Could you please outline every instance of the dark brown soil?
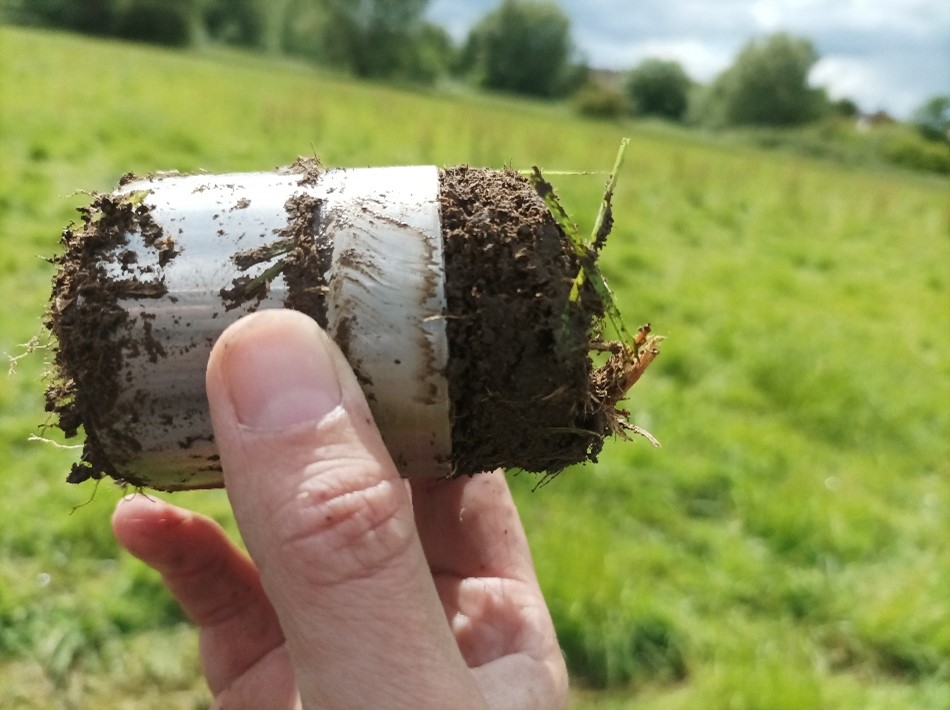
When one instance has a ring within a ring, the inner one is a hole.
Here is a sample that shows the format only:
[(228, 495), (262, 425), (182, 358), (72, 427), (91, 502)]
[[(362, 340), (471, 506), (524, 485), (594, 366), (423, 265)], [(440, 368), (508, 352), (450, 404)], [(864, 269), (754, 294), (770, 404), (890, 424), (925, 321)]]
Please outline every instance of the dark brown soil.
[(567, 239), (530, 183), (517, 173), (460, 167), (443, 171), (441, 183), (442, 230), (445, 241), (446, 284), (449, 349), (448, 381), (452, 408), (452, 456), (456, 475), (471, 474), (499, 467), (515, 467), (534, 472), (556, 473), (572, 463), (596, 459), (610, 422), (593, 389), (593, 364), (588, 354), (593, 325), (602, 315), (602, 304), (588, 288), (574, 304), (568, 297), (580, 267)]
[[(282, 257), (260, 275), (253, 277), (242, 274), (234, 278), (230, 285), (221, 289), (220, 294), (226, 311), (254, 302), (255, 308), (267, 296), (272, 280), (282, 273), (288, 285), (288, 293), (284, 306), (302, 312), (315, 319), (323, 328), (327, 328), (326, 289), (325, 276), (329, 269), (334, 245), (329, 240), (317, 238), (321, 217), (322, 200), (302, 192), (289, 198), (284, 206), (288, 219), (287, 225), (277, 233), (278, 239), (268, 245), (241, 251), (230, 258), (241, 273), (260, 264)], [(312, 179), (306, 175), (301, 180), (301, 185)]]
[[(116, 342), (116, 334), (123, 330), (131, 315), (116, 303), (123, 298), (159, 298), (167, 291), (158, 275), (137, 267), (134, 252), (119, 249), (128, 243), (128, 233), (139, 232), (154, 246), (165, 238), (146, 207), (133, 194), (121, 197), (98, 195), (89, 207), (80, 210), (82, 225), (79, 229), (72, 225), (61, 234), (64, 253), (52, 260), (59, 267), (53, 282), (51, 302), (44, 321), (58, 342), (54, 358), (54, 375), (46, 391), (46, 410), (55, 416), (66, 437), (76, 436), (79, 426), (85, 426), (86, 439), (80, 460), (74, 464), (67, 480), (74, 483), (106, 474), (122, 478), (104, 455), (97, 439), (111, 420), (120, 385), (117, 379), (125, 348), (142, 347), (157, 357), (160, 346), (153, 342), (137, 344)], [(128, 279), (107, 278), (106, 265), (117, 260)], [(173, 258), (173, 250), (159, 247), (169, 258)]]
[(315, 185), (325, 169), (318, 159), (309, 157), (300, 156), (289, 166), (280, 170), (290, 174), (300, 174), (301, 178), (298, 184), (303, 185)]
[[(151, 321), (156, 316), (142, 312), (142, 328), (130, 328), (130, 312), (118, 305), (120, 299), (158, 299), (168, 292), (161, 275), (163, 268), (179, 253), (172, 237), (162, 231), (138, 193), (122, 195), (96, 195), (89, 206), (80, 210), (81, 225), (72, 225), (61, 234), (63, 253), (51, 260), (59, 268), (53, 280), (51, 302), (43, 322), (56, 339), (53, 367), (46, 393), (46, 407), (68, 439), (77, 436), (80, 427), (84, 428), (85, 440), (80, 460), (73, 465), (67, 479), (71, 484), (108, 475), (120, 481), (141, 484), (122, 462), (110, 459), (99, 440), (112, 442), (111, 451), (124, 451), (131, 461), (142, 446), (116, 423), (138, 416), (117, 406), (123, 361), (127, 355), (144, 353), (152, 363), (166, 356), (164, 345), (154, 336)], [(272, 279), (283, 272), (289, 288), (285, 306), (305, 312), (326, 328), (325, 275), (329, 265), (333, 244), (315, 239), (321, 201), (302, 193), (286, 201), (288, 223), (270, 248), (236, 253), (232, 259), (240, 272), (281, 255), (275, 266), (254, 279), (239, 276), (220, 293), (224, 310), (258, 301), (266, 295)], [(125, 247), (131, 235), (139, 235), (158, 255), (158, 267), (139, 265), (135, 251)], [(315, 179), (317, 167), (312, 161), (299, 161), (289, 170), (301, 173), (301, 184)], [(119, 264), (121, 279), (106, 267)], [(250, 202), (241, 200), (234, 209), (245, 209)], [(124, 175), (120, 187), (137, 178)], [(130, 333), (141, 333), (136, 339)]]
[(293, 245), (283, 274), (289, 287), (285, 307), (303, 312), (318, 322), (322, 328), (327, 328), (326, 286), (325, 277), (331, 265), (333, 246), (329, 239), (316, 239), (317, 227), (321, 220), (320, 211), (323, 203), (318, 199), (304, 194), (293, 198), (285, 205), (289, 218), (288, 226), (279, 234)]

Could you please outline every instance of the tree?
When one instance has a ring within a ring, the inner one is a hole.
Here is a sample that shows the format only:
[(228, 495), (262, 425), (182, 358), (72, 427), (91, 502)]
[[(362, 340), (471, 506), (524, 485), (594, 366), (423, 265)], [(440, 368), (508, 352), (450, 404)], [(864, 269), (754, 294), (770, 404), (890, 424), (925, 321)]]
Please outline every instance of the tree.
[(307, 30), (298, 27), (300, 16), (315, 6), (323, 5), (321, 0), (210, 0), (211, 4), (206, 15), (209, 32), (216, 40), (256, 48), (270, 54), (279, 54), (288, 49), (288, 34), (291, 27), (302, 32)]
[(131, 39), (173, 45), (201, 43), (207, 35), (206, 16), (213, 0), (0, 0), (6, 16), (16, 22), (49, 26), (95, 35), (111, 35)]
[(327, 13), (322, 40), (321, 52), (326, 60), (348, 69), (358, 76), (379, 78), (410, 77), (419, 62), (420, 37), (424, 27), (422, 16), (429, 0), (325, 0)]
[(461, 56), (462, 67), (472, 74), (481, 86), (491, 89), (544, 97), (563, 95), (571, 88), (571, 57), (573, 52), (569, 19), (554, 3), (537, 0), (504, 0), (497, 9), (489, 13), (471, 30)]
[(912, 121), (924, 136), (931, 140), (941, 140), (950, 141), (950, 95), (941, 95), (930, 98), (913, 113)]
[(457, 48), (448, 32), (442, 26), (427, 22), (422, 24), (414, 39), (416, 46), (416, 60), (410, 78), (414, 78), (423, 82), (429, 82), (448, 73), (456, 62)]
[[(208, 34), (214, 41), (234, 45), (266, 48), (263, 29), (264, 21), (258, 6), (263, 0), (212, 0), (205, 17)], [(283, 3), (273, 3), (278, 6)]]
[(836, 100), (830, 103), (829, 107), (833, 115), (851, 119), (856, 118), (860, 112), (858, 104), (852, 99), (845, 97)]
[(721, 105), (710, 107), (713, 115), (720, 114), (723, 122), (734, 125), (759, 125), (784, 126), (801, 124), (817, 117), (823, 110), (826, 99), (823, 91), (808, 87), (808, 74), (818, 59), (818, 54), (810, 41), (783, 33), (776, 33), (763, 39), (750, 41), (740, 52), (733, 65), (719, 76), (710, 88), (710, 100)]
[(573, 103), (579, 113), (585, 116), (602, 119), (618, 119), (630, 112), (627, 96), (619, 87), (598, 80), (588, 80), (572, 97)]
[(692, 82), (678, 62), (658, 59), (647, 59), (640, 63), (629, 75), (626, 82), (626, 89), (635, 113), (643, 115), (652, 115), (678, 121), (684, 117), (688, 103), (688, 96)]
[(103, 35), (111, 32), (116, 14), (116, 0), (4, 0), (1, 5), (4, 19), (22, 24), (48, 26), (92, 34)]
[(121, 0), (118, 4), (113, 33), (124, 38), (175, 46), (203, 44), (207, 38), (206, 15), (211, 5), (210, 0)]

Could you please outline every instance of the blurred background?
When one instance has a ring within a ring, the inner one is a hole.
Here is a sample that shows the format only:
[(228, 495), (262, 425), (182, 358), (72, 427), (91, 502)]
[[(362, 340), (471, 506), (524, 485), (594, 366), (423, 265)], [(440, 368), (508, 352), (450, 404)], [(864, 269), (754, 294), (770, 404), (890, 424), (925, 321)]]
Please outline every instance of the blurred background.
[[(629, 326), (647, 322), (667, 338), (660, 356), (630, 395), (631, 418), (662, 442), (611, 442), (598, 465), (571, 469), (540, 490), (530, 474), (511, 478), (573, 680), (577, 708), (950, 708), (950, 14), (940, 0), (694, 2), (379, 0), (0, 0), (0, 350), (10, 361), (0, 391), (0, 708), (206, 708), (210, 701), (199, 671), (196, 638), (156, 575), (118, 550), (109, 530), (110, 510), (125, 491), (109, 482), (69, 486), (63, 481), (77, 451), (30, 439), (46, 435), (43, 393), (48, 341), (41, 324), (60, 233), (92, 191), (109, 191), (126, 172), (268, 170), (308, 154), (331, 166), (434, 163), (576, 171), (554, 179), (563, 202), (583, 229), (592, 225), (609, 168), (622, 136), (632, 138), (615, 198), (615, 227), (602, 260)], [(223, 491), (171, 495), (173, 502), (208, 513), (234, 532)]]

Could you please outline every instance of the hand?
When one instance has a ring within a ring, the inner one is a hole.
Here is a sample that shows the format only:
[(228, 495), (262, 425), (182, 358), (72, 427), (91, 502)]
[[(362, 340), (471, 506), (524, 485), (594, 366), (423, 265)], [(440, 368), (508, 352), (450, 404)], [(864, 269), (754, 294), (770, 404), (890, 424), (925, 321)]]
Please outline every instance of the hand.
[(228, 496), (250, 559), (210, 519), (139, 495), (120, 502), (112, 522), (120, 544), (158, 571), (191, 620), (199, 627), (202, 665), (217, 708), (559, 708), (567, 702), (567, 674), (550, 617), (537, 582), (526, 538), (502, 472), (452, 480), (414, 481), (411, 486), (398, 477), (353, 374), (339, 350), (312, 320), (292, 311), (265, 311), (244, 318), (222, 334), (211, 355), (207, 376), (208, 395)]

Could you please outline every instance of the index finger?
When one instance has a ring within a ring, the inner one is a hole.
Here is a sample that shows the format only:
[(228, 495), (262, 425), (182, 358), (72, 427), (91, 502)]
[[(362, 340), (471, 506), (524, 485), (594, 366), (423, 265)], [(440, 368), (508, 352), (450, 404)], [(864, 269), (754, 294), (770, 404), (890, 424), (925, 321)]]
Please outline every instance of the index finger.
[(284, 640), (276, 615), (261, 586), (257, 571), (252, 562), (233, 544), (219, 525), (210, 519), (162, 501), (137, 496), (119, 502), (113, 517), (113, 528), (118, 539), (129, 552), (159, 572), (185, 613), (200, 629), (203, 662), (211, 691), (216, 694), (227, 687), (252, 666), (282, 644)]

